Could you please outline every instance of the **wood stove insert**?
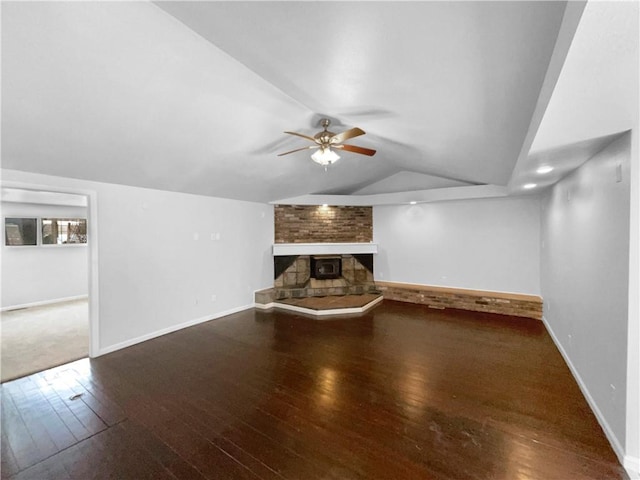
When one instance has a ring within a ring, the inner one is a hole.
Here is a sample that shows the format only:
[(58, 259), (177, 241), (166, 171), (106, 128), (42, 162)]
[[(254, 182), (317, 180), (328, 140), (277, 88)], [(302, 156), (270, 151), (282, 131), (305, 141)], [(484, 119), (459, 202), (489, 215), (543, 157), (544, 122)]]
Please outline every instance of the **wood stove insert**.
[(310, 269), (311, 277), (319, 280), (328, 279), (337, 279), (341, 277), (342, 273), (342, 258), (339, 256), (311, 256), (311, 262)]

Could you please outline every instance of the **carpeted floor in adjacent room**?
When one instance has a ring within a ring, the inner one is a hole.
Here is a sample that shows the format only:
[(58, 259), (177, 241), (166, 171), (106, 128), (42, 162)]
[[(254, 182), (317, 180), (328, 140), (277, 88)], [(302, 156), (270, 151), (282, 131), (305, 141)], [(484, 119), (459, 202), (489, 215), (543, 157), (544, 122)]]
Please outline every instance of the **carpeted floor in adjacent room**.
[(1, 358), (0, 369), (2, 382), (23, 376), (88, 356), (89, 343), (88, 300), (82, 299), (44, 306), (1, 312)]

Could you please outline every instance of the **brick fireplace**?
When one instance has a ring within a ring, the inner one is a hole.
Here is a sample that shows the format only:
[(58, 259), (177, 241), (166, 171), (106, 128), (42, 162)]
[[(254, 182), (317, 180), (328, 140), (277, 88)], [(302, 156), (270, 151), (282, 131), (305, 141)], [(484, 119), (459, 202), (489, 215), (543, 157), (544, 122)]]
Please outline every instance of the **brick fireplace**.
[[(315, 296), (341, 295), (371, 293), (376, 291), (373, 275), (373, 254), (336, 254), (328, 256), (317, 255), (274, 256), (274, 271), (277, 275), (274, 280), (274, 299), (297, 298)], [(327, 265), (332, 265), (329, 276)], [(288, 263), (287, 267), (283, 269), (283, 263)], [(317, 272), (321, 269), (325, 272)]]
[(263, 303), (291, 298), (296, 298), (373, 293), (377, 291), (374, 281), (373, 268), (373, 256), (377, 251), (377, 245), (372, 243), (373, 232), (372, 207), (276, 205), (274, 209), (274, 225), (275, 235), (273, 248), (274, 270), (274, 283), (272, 288), (256, 294), (257, 297), (265, 297)]

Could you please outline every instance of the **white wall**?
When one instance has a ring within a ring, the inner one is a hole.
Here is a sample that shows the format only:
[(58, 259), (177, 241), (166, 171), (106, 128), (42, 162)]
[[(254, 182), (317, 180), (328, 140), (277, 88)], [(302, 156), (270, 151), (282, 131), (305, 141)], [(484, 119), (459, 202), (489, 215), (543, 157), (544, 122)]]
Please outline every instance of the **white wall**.
[[(97, 200), (98, 233), (97, 237), (99, 285), (99, 340), (98, 353), (102, 353), (203, 320), (253, 305), (253, 291), (272, 285), (273, 265), (270, 249), (273, 239), (273, 211), (270, 205), (86, 181), (7, 170), (2, 170), (3, 182), (59, 187), (96, 192)], [(220, 240), (211, 240), (211, 234), (220, 233)]]
[[(85, 295), (88, 293), (88, 262), (86, 245), (41, 245), (41, 241), (37, 246), (6, 246), (3, 239), (1, 250), (2, 256), (2, 308), (32, 304)], [(25, 204), (25, 203), (2, 202), (2, 217), (23, 217), (40, 218), (44, 217), (65, 218), (87, 218), (86, 208), (82, 207)]]
[(640, 133), (637, 126), (640, 114), (636, 108), (636, 128), (632, 130), (631, 153), (631, 175), (630, 214), (629, 295), (628, 349), (627, 370), (627, 429), (625, 459), (625, 467), (636, 472), (635, 478), (640, 478), (640, 137)]
[[(625, 444), (628, 305), (629, 267), (629, 165), (630, 151), (629, 134), (612, 143), (602, 151), (552, 188), (542, 200), (541, 229), (541, 285), (545, 308), (544, 315), (548, 328), (563, 353), (618, 453), (624, 452)], [(617, 183), (616, 168), (621, 168), (622, 180)]]
[(379, 254), (375, 256), (374, 272), (376, 280), (401, 282), (515, 293), (539, 294), (539, 198), (535, 196), (456, 201), (397, 206), (376, 206), (373, 211), (374, 225), (374, 241), (379, 244)]

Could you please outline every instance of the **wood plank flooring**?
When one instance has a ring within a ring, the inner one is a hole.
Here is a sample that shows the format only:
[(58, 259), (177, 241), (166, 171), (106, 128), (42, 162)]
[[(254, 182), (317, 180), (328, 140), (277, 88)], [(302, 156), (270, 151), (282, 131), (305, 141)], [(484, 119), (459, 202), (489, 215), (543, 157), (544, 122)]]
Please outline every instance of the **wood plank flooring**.
[(434, 479), (521, 479), (562, 480), (627, 478), (581, 393), (541, 322), (528, 319), (450, 310), (441, 311), (385, 300), (380, 306), (358, 317), (319, 321), (283, 311), (247, 311), (183, 330), (92, 360), (82, 360), (2, 385), (2, 478), (22, 479)]

